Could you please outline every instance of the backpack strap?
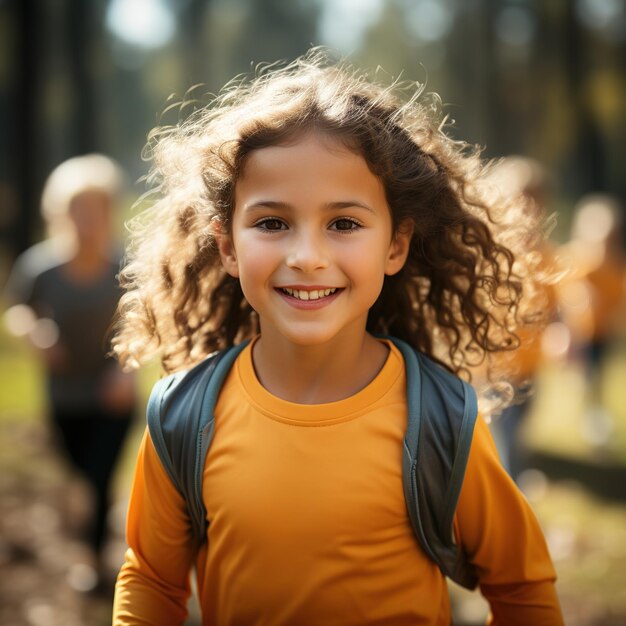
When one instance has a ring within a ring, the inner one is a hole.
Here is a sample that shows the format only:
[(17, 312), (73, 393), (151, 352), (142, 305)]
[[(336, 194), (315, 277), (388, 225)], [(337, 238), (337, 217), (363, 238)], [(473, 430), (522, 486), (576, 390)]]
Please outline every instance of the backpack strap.
[[(389, 337), (400, 350), (406, 363), (408, 421), (403, 450), (403, 486), (410, 521), (419, 544), (445, 575), (464, 587), (475, 588), (477, 580), (473, 567), (453, 540), (453, 521), (469, 454), (477, 412), (476, 396), (472, 387), (402, 341)], [(236, 358), (248, 341), (210, 356), (191, 370), (163, 378), (155, 384), (148, 402), (148, 425), (153, 444), (168, 475), (187, 503), (193, 536), (198, 545), (206, 540), (206, 511), (202, 498), (202, 480), (204, 464), (214, 429), (214, 410), (221, 387)]]
[(404, 342), (390, 337), (405, 359), (407, 383), (408, 422), (403, 451), (403, 478), (405, 497), (411, 523), (418, 541), (426, 553), (440, 568), (445, 575), (464, 587), (471, 589), (476, 588), (477, 578), (474, 568), (454, 540), (453, 521), (469, 455), (477, 413), (477, 403), (475, 391), (471, 386)]
[(186, 500), (194, 540), (199, 544), (205, 542), (207, 525), (206, 512), (202, 497), (202, 480), (205, 460), (214, 432), (214, 409), (220, 389), (236, 358), (248, 341), (211, 355), (189, 371), (172, 374), (158, 381), (154, 386), (147, 405), (147, 418), (150, 435), (161, 462), (173, 484)]

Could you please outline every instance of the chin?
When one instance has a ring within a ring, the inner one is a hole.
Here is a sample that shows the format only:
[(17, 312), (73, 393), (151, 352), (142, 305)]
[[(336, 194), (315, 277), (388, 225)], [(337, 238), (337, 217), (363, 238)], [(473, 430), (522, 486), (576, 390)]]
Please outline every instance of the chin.
[(312, 348), (316, 346), (321, 346), (343, 341), (347, 335), (351, 335), (354, 333), (344, 329), (339, 329), (305, 328), (301, 329), (281, 332), (282, 337), (288, 342), (295, 346), (306, 348)]

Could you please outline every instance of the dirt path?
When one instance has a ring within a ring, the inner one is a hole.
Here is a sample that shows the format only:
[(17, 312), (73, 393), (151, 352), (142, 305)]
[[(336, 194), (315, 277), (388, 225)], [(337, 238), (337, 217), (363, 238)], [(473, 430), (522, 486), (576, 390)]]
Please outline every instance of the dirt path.
[(80, 539), (89, 513), (89, 493), (83, 483), (76, 479), (58, 457), (43, 425), (31, 422), (26, 424), (2, 419), (0, 423), (0, 623), (4, 626), (99, 626), (110, 623), (113, 579), (123, 550), (122, 537), (115, 533), (107, 549), (107, 567), (101, 588), (93, 590), (92, 557)]

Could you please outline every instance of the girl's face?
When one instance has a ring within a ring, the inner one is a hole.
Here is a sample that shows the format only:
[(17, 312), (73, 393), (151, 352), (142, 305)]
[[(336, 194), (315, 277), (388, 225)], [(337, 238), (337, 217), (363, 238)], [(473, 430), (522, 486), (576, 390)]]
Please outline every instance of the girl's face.
[(246, 299), (259, 315), (262, 337), (301, 345), (323, 344), (341, 336), (363, 337), (368, 312), (380, 293), (385, 275), (397, 273), (406, 261), (411, 233), (393, 233), (391, 216), (382, 183), (370, 170), (362, 157), (348, 150), (335, 140), (309, 133), (292, 144), (259, 149), (248, 155), (242, 174), (236, 185), (231, 234), (218, 237), (223, 264), (229, 274), (239, 279)]

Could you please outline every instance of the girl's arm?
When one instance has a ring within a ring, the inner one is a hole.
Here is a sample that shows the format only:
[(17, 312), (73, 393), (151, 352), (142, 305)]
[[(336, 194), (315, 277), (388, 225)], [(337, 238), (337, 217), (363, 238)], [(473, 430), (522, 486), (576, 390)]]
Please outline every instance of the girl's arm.
[(190, 572), (196, 554), (191, 541), (190, 527), (183, 498), (172, 484), (159, 460), (146, 428), (139, 452), (130, 499), (127, 523), (127, 541), (129, 546), (116, 585), (113, 613), (113, 626), (150, 625), (172, 626), (183, 623), (187, 615), (187, 601), (190, 595)]
[(487, 424), (479, 417), (462, 490), (460, 495), (455, 522), (455, 532), (458, 540), (477, 568), (481, 591), (490, 604), (491, 613), (489, 626), (563, 626), (563, 619), (554, 584), (556, 576), (543, 534), (528, 502), (502, 467)]

